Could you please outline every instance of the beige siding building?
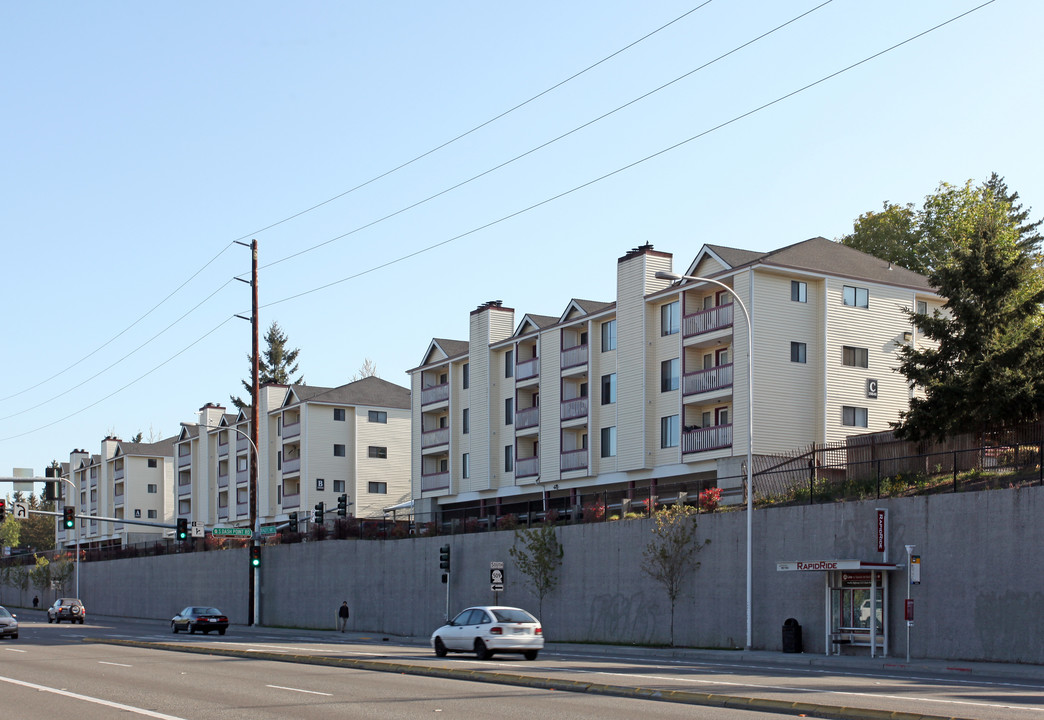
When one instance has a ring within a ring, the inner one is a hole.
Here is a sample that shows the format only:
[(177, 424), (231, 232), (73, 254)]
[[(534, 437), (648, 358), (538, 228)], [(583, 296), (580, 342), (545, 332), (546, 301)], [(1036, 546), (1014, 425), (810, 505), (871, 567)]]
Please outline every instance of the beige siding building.
[[(411, 371), (413, 436), (412, 493), (419, 518), (498, 517), (506, 513), (575, 512), (593, 497), (619, 497), (618, 506), (638, 497), (673, 497), (715, 485), (742, 493), (743, 468), (748, 448), (748, 376), (752, 382), (755, 469), (773, 455), (863, 432), (886, 430), (908, 404), (911, 389), (895, 370), (897, 345), (918, 340), (903, 310), (940, 308), (942, 302), (924, 277), (820, 237), (816, 238), (764, 254), (706, 244), (684, 270), (673, 267), (673, 256), (644, 245), (618, 258), (615, 302), (569, 301), (559, 316), (517, 314), (499, 301), (484, 303), (470, 314), (468, 341), (432, 339), (420, 365)], [(753, 348), (748, 347), (746, 319), (732, 292), (708, 281), (657, 279), (662, 271), (715, 280), (730, 288), (750, 312)]]

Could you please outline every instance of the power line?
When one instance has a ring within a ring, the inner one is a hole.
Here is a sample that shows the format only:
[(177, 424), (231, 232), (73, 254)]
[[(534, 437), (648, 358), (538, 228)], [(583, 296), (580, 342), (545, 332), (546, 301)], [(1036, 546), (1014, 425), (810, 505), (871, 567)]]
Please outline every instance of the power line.
[(318, 292), (410, 259), (499, 224), (607, 179), (681, 147), (784, 101), (914, 41), (996, 2), (996, 0), (988, 1), (891, 46), (821, 78), (688, 138), (591, 180), (526, 207), (457, 235), (349, 276), (260, 306), (266, 308)]
[(625, 109), (742, 50), (830, 4), (834, 0), (826, 0), (820, 4), (769, 30), (754, 38), (643, 94), (566, 132), (529, 149), (522, 153), (440, 191), (372, 221), (357, 227), (347, 232), (263, 265), (261, 269), (266, 269), (326, 246), (409, 211), (462, 187), (549, 146)]
[(409, 166), (420, 160), (445, 148), (529, 104), (635, 46), (709, 4), (714, 0), (705, 0), (701, 4), (616, 51), (524, 101), (427, 151), (405, 162), (367, 180), (339, 194), (271, 224), (254, 231), (237, 239), (244, 240), (255, 236), (335, 201)]

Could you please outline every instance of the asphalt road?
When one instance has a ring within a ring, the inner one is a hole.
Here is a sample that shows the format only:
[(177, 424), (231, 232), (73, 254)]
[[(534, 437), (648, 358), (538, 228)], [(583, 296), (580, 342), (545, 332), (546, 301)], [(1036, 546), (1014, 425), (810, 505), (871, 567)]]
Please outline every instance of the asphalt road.
[[(728, 658), (679, 657), (674, 653), (618, 648), (552, 645), (533, 663), (511, 655), (481, 662), (463, 654), (437, 660), (427, 647), (382, 636), (232, 626), (226, 636), (171, 634), (165, 623), (92, 617), (86, 625), (49, 625), (28, 611), (21, 613), (21, 639), (0, 642), (0, 696), (7, 718), (110, 718), (123, 713), (162, 718), (273, 718), (416, 717), (422, 713), (451, 713), (467, 717), (542, 718), (553, 708), (556, 718), (632, 718), (641, 713), (664, 718), (738, 718), (777, 717), (785, 704), (800, 703), (807, 716), (832, 716), (829, 709), (845, 707), (847, 717), (873, 717), (877, 711), (986, 720), (1044, 720), (1044, 680), (1030, 677), (964, 677), (943, 673), (790, 666)], [(735, 710), (685, 702), (715, 697), (747, 698), (750, 710)], [(202, 649), (203, 653), (171, 652), (159, 646)], [(639, 698), (654, 693), (674, 702)], [(374, 672), (375, 662), (387, 671)]]

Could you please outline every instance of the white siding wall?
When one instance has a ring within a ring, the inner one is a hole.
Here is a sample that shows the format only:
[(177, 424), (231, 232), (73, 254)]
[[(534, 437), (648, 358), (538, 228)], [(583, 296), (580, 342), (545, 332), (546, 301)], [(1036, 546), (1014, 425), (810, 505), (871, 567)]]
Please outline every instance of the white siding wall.
[(559, 328), (555, 327), (540, 334), (540, 375), (539, 379), (540, 399), (539, 451), (540, 461), (540, 477), (542, 482), (560, 478), (560, 463), (561, 441), (560, 431), (561, 377), (561, 336)]
[[(616, 349), (602, 353), (601, 340), (601, 329), (603, 324), (615, 317), (611, 315), (603, 315), (592, 321), (590, 334), (591, 364), (589, 391), (590, 398), (589, 411), (589, 445), (591, 449), (590, 474), (594, 475), (615, 472), (618, 464), (617, 457), (601, 458), (601, 428), (616, 427), (619, 434), (618, 401), (610, 404), (602, 405), (601, 396), (601, 382), (603, 376), (618, 373)], [(619, 447), (619, 435), (616, 446)]]
[(680, 378), (678, 390), (661, 392), (661, 366), (664, 361), (674, 358), (679, 359), (679, 376), (683, 332), (662, 336), (661, 308), (673, 302), (678, 302), (679, 318), (681, 310), (680, 294), (674, 294), (647, 305), (648, 369), (645, 380), (648, 412), (646, 418), (646, 433), (647, 455), (650, 459), (648, 467), (678, 463), (681, 459), (680, 437), (678, 446), (661, 449), (661, 419), (668, 416), (679, 415), (679, 428), (681, 424), (681, 401)]
[[(476, 491), (488, 487), (491, 475), (490, 443), (494, 439), (491, 435), (491, 389), (492, 373), (489, 346), (489, 310), (471, 313), (469, 338), (470, 346), (470, 395), (472, 443), (471, 464), (471, 480), (462, 481), (456, 492), (461, 493)], [(451, 463), (456, 459), (450, 457)]]
[[(388, 424), (368, 422), (368, 411), (375, 408), (361, 407), (356, 409), (353, 422), (343, 423), (355, 427), (358, 440), (354, 453), (348, 453), (356, 469), (355, 482), (348, 485), (349, 500), (356, 504), (348, 509), (358, 517), (380, 517), (384, 507), (402, 502), (409, 498), (410, 489), (409, 476), (410, 460), (407, 449), (410, 445), (411, 415), (409, 409), (387, 409)], [(387, 447), (387, 459), (368, 458), (368, 450), (370, 446)], [(369, 493), (370, 482), (387, 483), (387, 493)], [(350, 409), (347, 414), (350, 422), (353, 418)], [(336, 510), (336, 493), (332, 503)]]
[[(333, 406), (306, 403), (301, 406), (301, 433), (300, 437), (302, 450), (300, 507), (309, 509), (319, 502), (325, 502), (325, 509), (336, 508), (336, 499), (339, 493), (334, 491), (334, 480), (346, 481), (346, 489), (353, 485), (354, 471), (353, 437), (354, 429), (350, 421), (338, 422), (333, 421)], [(334, 457), (334, 444), (346, 444), (345, 457)], [(319, 477), (324, 480), (324, 491), (316, 490)], [(351, 418), (350, 408), (345, 414)], [(357, 499), (350, 497), (353, 502)]]

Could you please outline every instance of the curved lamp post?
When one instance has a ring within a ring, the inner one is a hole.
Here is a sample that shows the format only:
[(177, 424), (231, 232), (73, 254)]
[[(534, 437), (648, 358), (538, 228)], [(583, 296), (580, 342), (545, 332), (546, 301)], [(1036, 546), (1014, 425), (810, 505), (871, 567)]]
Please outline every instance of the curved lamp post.
[(742, 310), (746, 321), (748, 365), (747, 369), (748, 381), (748, 435), (746, 469), (747, 497), (746, 556), (746, 635), (745, 650), (752, 650), (752, 527), (753, 505), (752, 462), (753, 428), (753, 414), (752, 329), (749, 313), (744, 303), (734, 289), (717, 280), (708, 278), (684, 275), (665, 271), (656, 271), (655, 278), (673, 281), (687, 280), (712, 284), (722, 288), (731, 294)]

